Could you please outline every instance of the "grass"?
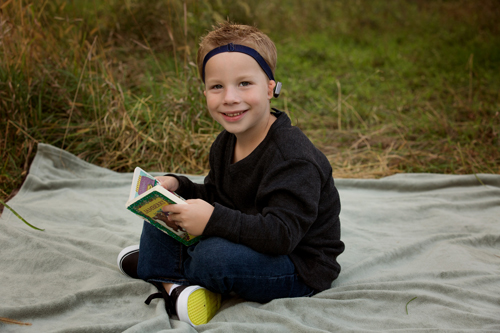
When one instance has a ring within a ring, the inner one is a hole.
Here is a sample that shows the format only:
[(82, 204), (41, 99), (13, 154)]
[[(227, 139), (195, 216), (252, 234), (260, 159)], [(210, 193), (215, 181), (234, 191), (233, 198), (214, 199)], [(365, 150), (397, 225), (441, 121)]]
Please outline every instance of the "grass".
[(246, 24), (255, 24), (273, 38), (279, 51), (277, 77), (284, 85), (282, 96), (271, 105), (287, 112), (293, 120), (329, 158), (334, 170), (334, 177), (376, 178), (403, 172), (428, 172), (452, 174), (488, 173), (500, 174), (500, 28), (497, 23), (500, 16), (500, 6), (496, 0), (472, 1), (376, 0), (341, 1), (257, 0), (250, 3), (243, 1), (206, 0), (48, 1), (7, 0), (0, 5), (0, 200), (7, 201), (24, 182), (39, 142), (49, 143), (67, 150), (89, 162), (121, 172), (129, 172), (138, 164), (148, 170), (202, 174), (207, 172), (209, 148), (221, 127), (210, 118), (205, 108), (203, 88), (193, 63), (199, 38), (215, 23), (226, 18)]

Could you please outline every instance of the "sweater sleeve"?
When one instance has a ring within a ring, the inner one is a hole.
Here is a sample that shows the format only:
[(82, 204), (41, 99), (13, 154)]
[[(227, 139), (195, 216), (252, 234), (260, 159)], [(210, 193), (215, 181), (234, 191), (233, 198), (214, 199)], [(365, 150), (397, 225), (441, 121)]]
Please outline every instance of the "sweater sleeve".
[(305, 160), (296, 159), (291, 161), (284, 161), (275, 167), (263, 177), (255, 199), (258, 214), (246, 214), (236, 210), (228, 208), (216, 203), (214, 211), (204, 231), (204, 235), (222, 237), (234, 242), (246, 245), (255, 250), (262, 253), (278, 255), (291, 253), (302, 239), (317, 218), (321, 187), (321, 179), (320, 174), (316, 166)]

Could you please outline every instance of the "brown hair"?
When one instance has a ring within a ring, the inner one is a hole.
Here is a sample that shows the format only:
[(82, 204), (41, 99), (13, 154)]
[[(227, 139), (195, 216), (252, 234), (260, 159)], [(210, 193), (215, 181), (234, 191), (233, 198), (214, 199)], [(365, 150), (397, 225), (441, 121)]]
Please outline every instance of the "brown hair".
[(221, 22), (218, 26), (214, 26), (212, 30), (208, 34), (201, 38), (200, 46), (198, 50), (197, 59), (198, 72), (201, 77), (203, 76), (203, 61), (207, 53), (208, 53), (215, 48), (231, 43), (238, 44), (253, 48), (262, 56), (269, 66), (274, 75), (277, 59), (277, 51), (275, 46), (271, 39), (265, 34), (255, 27), (245, 25), (241, 25), (228, 22)]

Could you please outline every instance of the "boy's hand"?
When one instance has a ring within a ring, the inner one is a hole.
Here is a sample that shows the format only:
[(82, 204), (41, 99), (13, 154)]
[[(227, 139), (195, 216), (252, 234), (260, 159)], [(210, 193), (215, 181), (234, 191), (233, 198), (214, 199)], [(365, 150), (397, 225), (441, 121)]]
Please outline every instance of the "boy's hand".
[(190, 235), (197, 236), (202, 235), (207, 224), (214, 209), (214, 207), (204, 200), (198, 199), (186, 200), (187, 205), (182, 204), (168, 205), (161, 208), (165, 212), (169, 212), (168, 220), (175, 222), (180, 227), (187, 231)]
[(157, 176), (159, 177), (155, 177), (165, 189), (166, 189), (173, 192), (177, 190), (179, 186), (179, 182), (178, 182), (177, 178), (170, 176)]

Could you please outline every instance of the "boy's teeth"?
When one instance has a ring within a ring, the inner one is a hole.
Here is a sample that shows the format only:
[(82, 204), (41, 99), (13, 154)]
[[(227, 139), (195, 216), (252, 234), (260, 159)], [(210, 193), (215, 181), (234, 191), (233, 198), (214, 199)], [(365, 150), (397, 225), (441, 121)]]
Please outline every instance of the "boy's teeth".
[(241, 115), (243, 112), (238, 112), (236, 113), (232, 113), (228, 114), (230, 113), (225, 113), (226, 116), (233, 117)]

